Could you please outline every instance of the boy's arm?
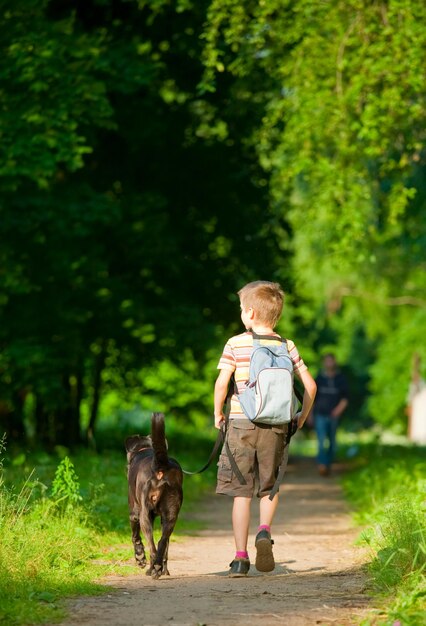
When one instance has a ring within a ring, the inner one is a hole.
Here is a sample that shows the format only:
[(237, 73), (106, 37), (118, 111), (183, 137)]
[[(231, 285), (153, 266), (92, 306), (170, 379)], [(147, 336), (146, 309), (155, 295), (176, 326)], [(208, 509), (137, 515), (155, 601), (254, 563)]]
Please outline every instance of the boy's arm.
[(226, 369), (221, 369), (215, 384), (214, 391), (214, 409), (215, 427), (219, 429), (222, 423), (225, 419), (224, 415), (223, 410), (224, 403), (227, 395), (229, 383), (232, 375), (233, 371)]
[(301, 411), (297, 414), (298, 416), (298, 428), (301, 429), (307, 418), (313, 405), (316, 394), (317, 389), (317, 385), (314, 379), (307, 368), (304, 372), (298, 373), (298, 377), (299, 377), (304, 387), (304, 391), (302, 407)]

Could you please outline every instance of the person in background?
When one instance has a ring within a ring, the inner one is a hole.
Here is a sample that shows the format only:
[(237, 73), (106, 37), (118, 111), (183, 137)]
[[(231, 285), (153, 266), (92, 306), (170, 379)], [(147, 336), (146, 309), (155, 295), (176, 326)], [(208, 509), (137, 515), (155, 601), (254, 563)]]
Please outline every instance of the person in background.
[(413, 357), (412, 376), (407, 402), (407, 407), (406, 411), (409, 419), (408, 424), (408, 439), (414, 443), (422, 445), (426, 445), (426, 380), (421, 375), (421, 359), (419, 354), (415, 353)]
[(328, 353), (323, 358), (323, 369), (316, 379), (317, 393), (313, 409), (314, 425), (318, 441), (318, 470), (321, 476), (329, 475), (336, 451), (336, 436), (339, 419), (348, 405), (348, 386), (345, 376), (339, 371), (334, 354)]

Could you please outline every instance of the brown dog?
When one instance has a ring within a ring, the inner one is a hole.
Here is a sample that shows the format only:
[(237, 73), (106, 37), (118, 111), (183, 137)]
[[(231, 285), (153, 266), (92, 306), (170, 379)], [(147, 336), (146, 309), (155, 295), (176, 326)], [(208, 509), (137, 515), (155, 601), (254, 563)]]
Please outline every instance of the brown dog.
[[(141, 537), (141, 530), (147, 542), (150, 553), (150, 566), (146, 573), (157, 580), (162, 574), (169, 575), (167, 565), (169, 540), (174, 528), (183, 500), (183, 492), (182, 488), (183, 478), (182, 469), (176, 460), (168, 457), (165, 433), (164, 415), (160, 413), (152, 413), (152, 421), (151, 436), (142, 437), (137, 434), (126, 439), (125, 445), (127, 452), (128, 467), (129, 505), (130, 522), (136, 562), (140, 567), (145, 567), (147, 562), (144, 546)], [(159, 515), (161, 519), (162, 534), (157, 549), (153, 537), (153, 530), (154, 520)]]

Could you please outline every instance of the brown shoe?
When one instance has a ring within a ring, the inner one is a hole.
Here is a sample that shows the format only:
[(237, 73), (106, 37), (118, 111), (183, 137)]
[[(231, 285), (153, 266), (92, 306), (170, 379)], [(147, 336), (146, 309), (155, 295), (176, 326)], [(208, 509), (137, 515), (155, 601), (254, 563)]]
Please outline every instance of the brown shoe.
[(268, 531), (264, 529), (258, 532), (255, 539), (256, 555), (255, 567), (258, 571), (265, 572), (273, 571), (275, 567), (275, 563), (272, 549), (273, 541)]
[(330, 472), (329, 467), (325, 465), (320, 464), (318, 467), (318, 471), (321, 476), (328, 476)]

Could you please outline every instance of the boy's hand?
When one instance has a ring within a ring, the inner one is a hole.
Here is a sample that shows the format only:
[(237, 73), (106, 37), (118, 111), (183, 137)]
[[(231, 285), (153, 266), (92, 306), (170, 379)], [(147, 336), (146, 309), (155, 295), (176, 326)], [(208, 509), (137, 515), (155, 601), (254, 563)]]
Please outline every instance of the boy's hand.
[(293, 419), (295, 421), (297, 426), (296, 430), (298, 430), (302, 428), (305, 421), (306, 420), (301, 421), (302, 411), (300, 411), (296, 413)]
[(287, 438), (288, 436), (287, 442), (297, 431), (299, 426), (299, 422), (298, 418), (299, 414), (298, 412), (291, 420), (289, 424), (288, 425)]
[(222, 413), (218, 415), (215, 415), (215, 427), (218, 429), (220, 429), (225, 420), (225, 417), (223, 413)]
[(292, 435), (293, 435), (302, 427), (300, 424), (300, 418), (301, 412), (298, 412), (292, 419), (291, 423), (292, 431)]

